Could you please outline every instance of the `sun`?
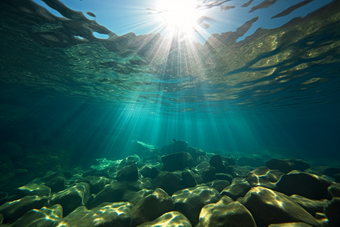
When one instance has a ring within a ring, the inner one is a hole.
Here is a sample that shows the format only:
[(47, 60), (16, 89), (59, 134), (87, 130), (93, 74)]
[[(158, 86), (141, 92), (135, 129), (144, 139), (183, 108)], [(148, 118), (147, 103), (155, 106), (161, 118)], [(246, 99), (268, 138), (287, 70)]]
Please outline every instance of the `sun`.
[(199, 18), (203, 15), (202, 11), (198, 9), (196, 0), (164, 0), (160, 2), (160, 7), (161, 15), (165, 21), (165, 25), (169, 28), (179, 30), (182, 32), (192, 32), (195, 27), (198, 26), (198, 22)]

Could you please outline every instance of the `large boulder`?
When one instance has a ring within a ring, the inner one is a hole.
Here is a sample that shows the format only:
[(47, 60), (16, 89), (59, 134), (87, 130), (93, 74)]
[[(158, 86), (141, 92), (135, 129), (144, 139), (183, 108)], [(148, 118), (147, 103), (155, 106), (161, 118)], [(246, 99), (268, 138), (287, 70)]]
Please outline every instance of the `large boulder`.
[(230, 197), (235, 200), (240, 197), (243, 197), (251, 188), (251, 187), (247, 181), (243, 178), (234, 178), (231, 184), (222, 190), (221, 194), (222, 196), (225, 195)]
[(283, 174), (283, 173), (277, 170), (271, 170), (267, 167), (265, 166), (261, 166), (256, 169), (249, 172), (245, 177), (248, 182), (252, 187), (259, 186), (266, 187), (271, 189), (275, 189), (276, 188), (276, 184), (277, 182)]
[(136, 164), (134, 163), (129, 165), (128, 165), (124, 167), (118, 172), (117, 176), (117, 180), (120, 181), (134, 181), (138, 180), (138, 168)]
[(185, 141), (179, 140), (175, 141), (172, 144), (164, 146), (161, 148), (161, 152), (164, 154), (168, 154), (180, 152), (184, 152), (187, 151), (188, 145), (189, 144)]
[(193, 226), (199, 222), (199, 214), (202, 208), (203, 207), (208, 204), (217, 202), (221, 197), (218, 191), (214, 189), (210, 188), (206, 186), (198, 186), (191, 188), (187, 188), (176, 192), (172, 196), (176, 210), (177, 210), (184, 214), (190, 221)]
[(222, 159), (220, 155), (213, 155), (210, 159), (209, 163), (211, 164), (209, 165), (215, 167), (217, 173), (226, 173), (226, 167), (223, 163)]
[(167, 212), (175, 210), (174, 209), (174, 207), (172, 199), (165, 191), (159, 188), (157, 188), (153, 193), (145, 197), (138, 202), (131, 210), (132, 226), (136, 226), (146, 222), (155, 220), (158, 217), (162, 215)]
[(297, 194), (305, 197), (310, 199), (314, 199), (318, 200), (323, 199), (327, 199), (331, 198), (327, 188), (333, 183), (329, 181), (318, 176), (313, 174), (295, 171), (293, 171), (286, 175), (283, 175), (276, 185), (276, 190), (290, 196), (290, 195)]
[(309, 164), (304, 161), (300, 159), (272, 159), (266, 162), (266, 166), (270, 169), (277, 169), (282, 172), (285, 173), (287, 173), (293, 170), (298, 170), (303, 171), (310, 168)]
[(146, 222), (138, 226), (139, 227), (157, 227), (162, 226), (181, 227), (192, 227), (191, 223), (190, 222), (184, 215), (177, 211), (171, 211), (173, 212), (168, 212), (164, 214), (158, 218), (153, 221), (149, 222)]
[(257, 225), (257, 227), (268, 227), (268, 225), (277, 223), (298, 222), (303, 222), (308, 224), (314, 227), (318, 227), (319, 224), (313, 216), (305, 210), (293, 200), (288, 196), (279, 192), (274, 191), (270, 189), (262, 187), (254, 187), (247, 193), (245, 197), (239, 200), (252, 214)]
[(10, 192), (8, 196), (11, 200), (15, 200), (29, 195), (34, 195), (41, 196), (39, 197), (45, 196), (49, 197), (51, 193), (51, 189), (47, 186), (42, 184), (33, 183), (29, 183), (25, 185), (15, 189)]
[(206, 227), (227, 226), (239, 226), (256, 227), (256, 224), (251, 214), (242, 204), (238, 202), (234, 202), (230, 197), (224, 196), (217, 203), (209, 204), (203, 207), (200, 213), (199, 222), (198, 227)]
[(322, 213), (324, 212), (324, 208), (326, 207), (328, 203), (327, 200), (313, 200), (306, 198), (302, 196), (297, 195), (293, 195), (289, 197), (307, 211), (314, 217), (315, 217), (317, 213)]
[(340, 198), (336, 197), (337, 198), (333, 198), (330, 202), (325, 208), (325, 214), (328, 219), (329, 225), (329, 227), (339, 227), (340, 225), (340, 217), (339, 213), (340, 209)]
[(176, 191), (183, 187), (180, 185), (182, 178), (181, 180), (181, 175), (177, 174), (178, 173), (173, 173), (165, 171), (161, 171), (163, 172), (160, 172), (155, 180), (154, 185), (155, 188), (161, 188), (166, 191), (169, 195), (171, 195)]
[(123, 183), (119, 182), (115, 182), (111, 184), (108, 184), (96, 195), (92, 201), (88, 206), (88, 208), (93, 208), (105, 202), (118, 202), (122, 200), (123, 193), (124, 193), (127, 188), (127, 186)]
[(192, 167), (193, 165), (193, 159), (191, 155), (189, 153), (185, 152), (178, 152), (180, 153), (176, 153), (167, 155), (161, 157), (161, 159), (164, 165), (164, 168), (162, 168), (166, 171), (169, 171), (182, 170), (188, 167)]
[(86, 182), (82, 182), (75, 185), (57, 193), (52, 196), (51, 201), (51, 205), (59, 204), (62, 205), (63, 209), (63, 216), (66, 216), (74, 210), (79, 206), (85, 205), (89, 196), (90, 187), (89, 184), (85, 183)]
[(31, 196), (26, 196), (20, 199), (13, 201), (4, 203), (4, 204), (0, 206), (0, 212), (3, 216), (4, 220), (4, 223), (8, 223), (16, 221), (16, 220), (22, 216), (27, 212), (33, 209), (39, 209), (48, 204), (48, 197), (44, 196), (42, 197), (34, 195), (29, 195)]

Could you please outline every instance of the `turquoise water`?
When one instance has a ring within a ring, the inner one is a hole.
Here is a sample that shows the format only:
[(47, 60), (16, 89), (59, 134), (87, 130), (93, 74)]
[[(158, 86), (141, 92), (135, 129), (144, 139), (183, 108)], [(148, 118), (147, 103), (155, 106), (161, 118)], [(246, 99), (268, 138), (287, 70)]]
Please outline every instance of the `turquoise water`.
[[(98, 158), (120, 159), (134, 153), (133, 144), (139, 141), (161, 147), (172, 143), (173, 139), (187, 141), (190, 146), (197, 147), (205, 151), (222, 155), (275, 154), (280, 157), (292, 157), (324, 163), (339, 163), (340, 89), (339, 69), (340, 53), (340, 28), (339, 3), (334, 1), (304, 9), (309, 5), (297, 7), (289, 0), (289, 6), (283, 1), (256, 8), (262, 1), (255, 1), (247, 8), (235, 3), (245, 13), (234, 17), (237, 23), (228, 22), (231, 28), (217, 29), (223, 26), (223, 21), (210, 20), (212, 32), (219, 32), (194, 41), (179, 34), (169, 37), (163, 32), (143, 33), (149, 30), (138, 30), (138, 35), (126, 32), (118, 35), (111, 29), (113, 21), (102, 27), (100, 16), (96, 11), (96, 21), (84, 12), (74, 11), (53, 1), (44, 2), (59, 12), (58, 16), (32, 1), (3, 1), (1, 3), (0, 26), (1, 69), (0, 84), (0, 132), (3, 157), (8, 157), (7, 150), (16, 159), (31, 157), (37, 154), (55, 155), (62, 164), (58, 168), (75, 167), (79, 165), (89, 167)], [(94, 36), (95, 32), (105, 34), (108, 38), (98, 38)], [(285, 11), (288, 16), (277, 16), (277, 20), (269, 18)], [(3, 163), (3, 171), (11, 164)], [(12, 168), (21, 168), (15, 161)], [(124, 31), (122, 23), (119, 28), (120, 34)], [(255, 13), (248, 13), (255, 6)], [(321, 4), (320, 0), (309, 4)]]

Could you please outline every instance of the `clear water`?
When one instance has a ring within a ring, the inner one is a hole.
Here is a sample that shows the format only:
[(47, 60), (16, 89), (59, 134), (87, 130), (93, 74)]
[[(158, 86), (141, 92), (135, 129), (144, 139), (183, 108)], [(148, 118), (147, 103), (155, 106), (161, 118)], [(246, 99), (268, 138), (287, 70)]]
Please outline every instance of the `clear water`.
[[(283, 157), (293, 157), (338, 164), (340, 160), (340, 117), (340, 66), (340, 5), (338, 1), (259, 1), (239, 2), (229, 1), (208, 9), (210, 29), (200, 25), (201, 36), (196, 32), (193, 37), (171, 36), (157, 27), (157, 21), (146, 21), (148, 1), (141, 3), (130, 1), (115, 4), (111, 18), (106, 6), (89, 1), (63, 1), (64, 5), (58, 5), (48, 0), (42, 2), (2, 0), (0, 4), (0, 70), (0, 126), (1, 146), (3, 151), (9, 147), (19, 146), (18, 158), (36, 154), (51, 154), (66, 159), (70, 166), (89, 165), (97, 158), (104, 157), (112, 159), (122, 158), (134, 153), (132, 145), (135, 140), (161, 147), (175, 140), (186, 140), (192, 146), (223, 155), (244, 154), (262, 154), (269, 151)], [(227, 10), (220, 10), (222, 6), (236, 6)], [(96, 17), (92, 17), (85, 13), (93, 10)]]

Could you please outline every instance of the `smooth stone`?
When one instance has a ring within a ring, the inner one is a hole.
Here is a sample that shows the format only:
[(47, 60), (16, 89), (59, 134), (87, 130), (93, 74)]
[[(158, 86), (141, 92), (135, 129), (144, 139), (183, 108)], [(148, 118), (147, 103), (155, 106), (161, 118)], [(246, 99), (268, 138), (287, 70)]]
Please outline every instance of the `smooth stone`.
[(322, 201), (320, 200), (315, 200), (309, 199), (299, 195), (294, 195), (290, 196), (290, 198), (297, 203), (307, 211), (314, 217), (315, 216), (317, 212), (323, 212), (325, 207), (327, 206), (328, 202), (327, 200)]
[(287, 173), (293, 170), (294, 170), (295, 163), (288, 161), (290, 160), (276, 159), (272, 159), (266, 162), (266, 166), (270, 169), (276, 169), (284, 173)]
[(130, 203), (135, 205), (137, 203), (143, 198), (148, 195), (153, 193), (153, 190), (143, 189), (139, 191), (127, 190), (124, 193), (122, 199), (124, 201), (130, 202)]
[(224, 196), (217, 203), (209, 204), (203, 207), (200, 213), (199, 219), (199, 223), (196, 227), (207, 227), (228, 226), (239, 226), (256, 227), (256, 224), (251, 214), (244, 205), (236, 201), (234, 202), (230, 197)]
[(314, 199), (318, 200), (323, 199), (328, 199), (331, 197), (328, 191), (328, 187), (333, 183), (316, 175), (308, 173), (292, 171), (286, 175), (282, 175), (281, 179), (276, 183), (276, 190), (285, 194), (289, 196), (295, 194), (303, 196), (310, 199)]
[(40, 209), (34, 209), (29, 211), (20, 218), (9, 227), (12, 227), (46, 227), (51, 226), (57, 221), (62, 218), (64, 217), (62, 215), (63, 211), (62, 206), (58, 204), (57, 204), (47, 208), (48, 207), (43, 207)]
[(160, 172), (155, 180), (154, 185), (155, 188), (161, 188), (165, 191), (170, 195), (171, 195), (176, 191), (180, 189), (181, 187), (180, 182), (181, 184), (181, 175), (178, 174), (165, 171), (161, 171), (163, 172)]
[(231, 182), (234, 177), (230, 174), (222, 173), (216, 173), (215, 176), (217, 180), (226, 180), (230, 182)]
[(298, 222), (303, 222), (311, 225), (314, 227), (319, 227), (319, 224), (313, 216), (305, 210), (293, 200), (288, 196), (282, 193), (274, 191), (270, 189), (262, 187), (254, 187), (243, 198), (238, 200), (240, 202), (251, 212), (258, 227), (266, 227), (271, 224), (279, 223)]
[(272, 189), (274, 189), (276, 188), (276, 184), (277, 182), (283, 174), (282, 172), (275, 170), (271, 170), (267, 167), (265, 166), (261, 166), (256, 169), (249, 172), (245, 177), (248, 182), (251, 186), (252, 187), (260, 186), (265, 187)]
[(217, 173), (226, 173), (226, 167), (223, 163), (222, 159), (220, 155), (213, 155), (210, 159), (209, 163), (211, 167), (212, 166), (215, 167)]
[(25, 185), (15, 189), (10, 192), (8, 196), (11, 200), (15, 200), (30, 195), (36, 195), (41, 197), (44, 196), (50, 196), (51, 192), (51, 188), (48, 187), (48, 186), (41, 184), (33, 183), (29, 183)]
[(221, 195), (223, 196), (225, 195), (230, 197), (235, 200), (240, 197), (242, 197), (247, 194), (247, 193), (251, 188), (251, 187), (247, 181), (243, 178), (234, 178), (231, 184), (231, 185), (228, 186), (221, 191)]
[(134, 181), (138, 180), (138, 169), (137, 165), (133, 163), (133, 164), (128, 165), (124, 167), (118, 172), (116, 180), (117, 179), (119, 181)]
[(130, 227), (131, 220), (130, 215), (132, 204), (125, 202), (118, 202), (116, 203), (105, 203), (98, 207), (89, 210), (84, 206), (80, 206), (75, 210), (67, 216), (55, 223), (52, 227), (59, 227), (63, 226), (68, 227), (102, 227), (106, 226), (123, 227)]
[(109, 184), (109, 179), (105, 177), (92, 176), (88, 176), (77, 180), (76, 182), (85, 182), (89, 184), (90, 186), (90, 194), (96, 194), (100, 192), (105, 186), (108, 182)]
[(141, 178), (143, 179), (139, 179), (136, 181), (124, 181), (127, 187), (127, 189), (137, 191), (144, 189), (151, 189), (152, 187), (152, 180), (149, 178)]
[(156, 168), (152, 166), (143, 166), (141, 170), (141, 174), (145, 177), (148, 177), (152, 179), (156, 178), (160, 171)]
[(50, 188), (51, 188), (52, 193), (53, 192), (57, 192), (65, 189), (66, 184), (66, 180), (64, 176), (59, 176), (61, 175), (57, 176), (52, 179), (51, 179), (44, 184)]
[(180, 153), (176, 153), (163, 156), (161, 158), (162, 161), (164, 166), (163, 168), (165, 171), (169, 171), (182, 170), (188, 167), (190, 167), (189, 168), (193, 166), (193, 159), (191, 155), (187, 152), (178, 152)]
[(48, 204), (48, 197), (42, 197), (34, 195), (29, 195), (31, 196), (26, 196), (20, 199), (14, 201), (8, 202), (0, 206), (0, 212), (3, 216), (4, 218), (4, 222), (13, 222), (15, 221), (27, 212), (33, 209), (39, 209), (44, 206)]
[(231, 172), (234, 177), (239, 177), (244, 178), (251, 170), (251, 169), (247, 167), (249, 166), (240, 166), (236, 165), (231, 167), (232, 168)]
[(136, 226), (141, 224), (145, 222), (152, 221), (164, 214), (164, 213), (169, 212), (174, 210), (174, 205), (172, 199), (163, 189), (159, 188), (157, 188), (153, 193), (143, 198), (132, 208), (131, 213), (131, 224), (132, 226)]
[(88, 208), (93, 208), (105, 202), (118, 202), (122, 200), (123, 193), (124, 193), (127, 188), (127, 187), (124, 183), (120, 182), (113, 182), (115, 183), (105, 185), (105, 186), (94, 198), (92, 202), (89, 206)]
[(212, 188), (205, 186), (195, 186), (197, 187), (183, 189), (174, 193), (172, 197), (176, 210), (177, 210), (184, 214), (190, 221), (194, 227), (199, 221), (199, 214), (202, 208), (206, 205), (210, 203), (214, 203), (218, 201), (221, 197), (218, 191)]
[(191, 170), (187, 170), (182, 172), (182, 183), (181, 183), (183, 187), (187, 188), (189, 187), (193, 187), (197, 185), (197, 182), (195, 178), (194, 174)]
[(308, 163), (301, 159), (290, 159), (288, 160), (294, 164), (294, 170), (297, 170), (304, 171), (310, 168), (310, 165)]
[(290, 222), (292, 223), (288, 223), (272, 224), (267, 227), (312, 227), (311, 225), (301, 222)]
[(89, 196), (89, 192), (90, 188), (89, 184), (88, 184), (84, 182), (80, 182), (82, 183), (77, 183), (77, 184), (64, 190), (59, 192), (52, 196), (51, 201), (51, 205), (60, 204), (63, 208), (63, 216), (66, 216), (74, 210), (79, 206), (85, 205)]
[(168, 212), (159, 217), (153, 221), (149, 222), (146, 222), (138, 226), (139, 227), (158, 227), (162, 226), (177, 227), (192, 227), (191, 223), (190, 222), (184, 215), (177, 211), (171, 211), (173, 212)]
[(208, 184), (206, 185), (209, 186), (211, 188), (213, 188), (220, 192), (222, 192), (224, 188), (225, 188), (230, 185), (230, 182), (226, 180), (215, 180), (211, 182), (206, 183)]
[(325, 208), (325, 214), (328, 219), (329, 225), (329, 227), (339, 227), (340, 225), (340, 198), (338, 197), (334, 197), (330, 202)]
[(202, 178), (203, 178), (205, 182), (209, 182), (215, 180), (216, 178), (216, 171), (215, 167), (211, 166), (210, 166), (206, 168), (205, 168), (202, 173)]
[(332, 184), (329, 188), (328, 186), (328, 190), (332, 197), (340, 197), (340, 183), (335, 183), (337, 184)]

